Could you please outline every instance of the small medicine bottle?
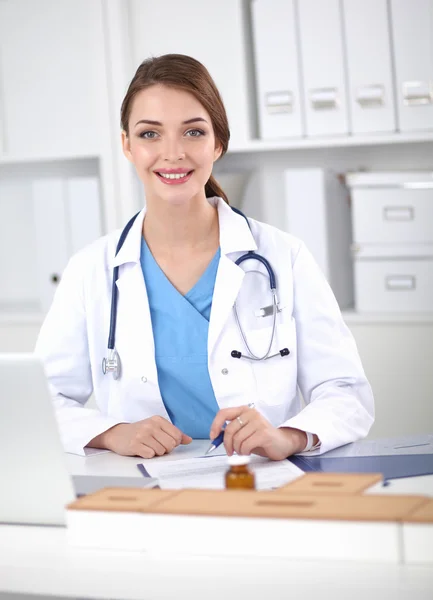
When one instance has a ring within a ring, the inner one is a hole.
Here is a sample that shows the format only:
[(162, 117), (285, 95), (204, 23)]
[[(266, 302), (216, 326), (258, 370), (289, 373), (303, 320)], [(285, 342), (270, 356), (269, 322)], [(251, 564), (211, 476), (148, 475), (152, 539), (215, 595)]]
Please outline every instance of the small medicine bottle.
[(225, 475), (225, 485), (226, 489), (255, 489), (255, 474), (249, 470), (248, 465), (250, 461), (250, 456), (233, 455), (228, 458), (229, 469), (227, 471)]

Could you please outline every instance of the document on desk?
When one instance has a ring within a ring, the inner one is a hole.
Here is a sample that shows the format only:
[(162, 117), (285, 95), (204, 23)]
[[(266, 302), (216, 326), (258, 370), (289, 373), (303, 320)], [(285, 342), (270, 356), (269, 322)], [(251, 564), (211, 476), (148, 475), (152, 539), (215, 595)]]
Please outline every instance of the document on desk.
[[(213, 489), (221, 489), (225, 488), (224, 475), (228, 468), (227, 456), (207, 456), (183, 460), (179, 460), (169, 463), (159, 463), (155, 462), (151, 464), (146, 463), (146, 469), (150, 476), (157, 478), (161, 489), (181, 489), (190, 488)], [(304, 474), (302, 470), (286, 460), (278, 461), (270, 461), (269, 459), (257, 456), (251, 456), (250, 469), (255, 472), (256, 484), (256, 489), (265, 490), (279, 487), (295, 479)]]

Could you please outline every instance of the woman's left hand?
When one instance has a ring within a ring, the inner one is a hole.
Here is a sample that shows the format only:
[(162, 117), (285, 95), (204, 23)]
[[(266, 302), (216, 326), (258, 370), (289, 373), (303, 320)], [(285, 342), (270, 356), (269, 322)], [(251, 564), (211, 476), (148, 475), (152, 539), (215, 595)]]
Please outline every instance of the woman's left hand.
[(287, 427), (277, 428), (272, 425), (256, 410), (247, 406), (242, 406), (219, 410), (213, 422), (210, 431), (210, 439), (213, 440), (220, 432), (225, 422), (230, 421), (225, 428), (224, 439), (224, 445), (229, 457), (235, 452), (241, 455), (248, 455), (252, 453), (267, 457), (273, 460), (282, 460), (295, 453), (302, 452), (307, 443), (307, 437), (304, 431)]

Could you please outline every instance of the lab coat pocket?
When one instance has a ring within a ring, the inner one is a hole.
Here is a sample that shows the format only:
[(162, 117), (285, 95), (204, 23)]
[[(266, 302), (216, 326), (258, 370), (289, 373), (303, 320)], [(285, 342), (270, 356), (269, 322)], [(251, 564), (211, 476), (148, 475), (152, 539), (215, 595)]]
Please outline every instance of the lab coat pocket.
[[(296, 330), (294, 320), (276, 325), (274, 338), (269, 354), (270, 358), (253, 361), (253, 369), (256, 382), (259, 403), (265, 406), (275, 406), (283, 404), (289, 404), (296, 395), (297, 383), (297, 367)], [(258, 330), (250, 331), (247, 339), (252, 352), (257, 356), (263, 356), (268, 349), (272, 335), (272, 326)]]
[(158, 415), (170, 420), (161, 398), (159, 388), (157, 381), (153, 381), (144, 375), (138, 374), (134, 376), (125, 373), (118, 381), (111, 381), (109, 397), (109, 415), (126, 422), (135, 422)]

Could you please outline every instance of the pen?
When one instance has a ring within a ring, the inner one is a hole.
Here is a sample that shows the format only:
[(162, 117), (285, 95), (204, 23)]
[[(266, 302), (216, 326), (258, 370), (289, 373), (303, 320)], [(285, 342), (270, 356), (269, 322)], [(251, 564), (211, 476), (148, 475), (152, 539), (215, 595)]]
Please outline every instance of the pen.
[[(222, 444), (224, 439), (224, 430), (225, 426), (230, 422), (226, 420), (224, 427), (219, 434), (212, 442), (205, 454), (209, 454), (212, 452)], [(253, 403), (249, 403), (248, 406), (250, 408), (254, 408), (255, 404)]]

